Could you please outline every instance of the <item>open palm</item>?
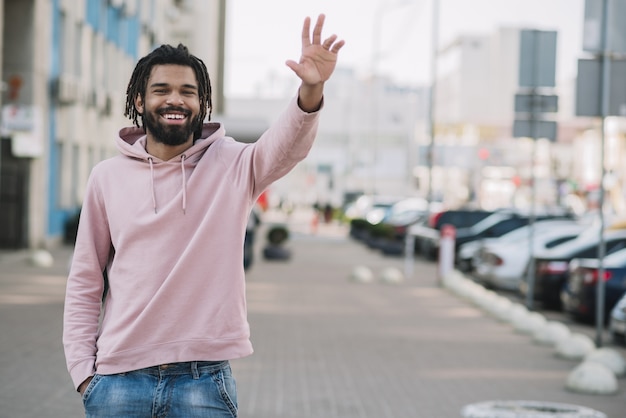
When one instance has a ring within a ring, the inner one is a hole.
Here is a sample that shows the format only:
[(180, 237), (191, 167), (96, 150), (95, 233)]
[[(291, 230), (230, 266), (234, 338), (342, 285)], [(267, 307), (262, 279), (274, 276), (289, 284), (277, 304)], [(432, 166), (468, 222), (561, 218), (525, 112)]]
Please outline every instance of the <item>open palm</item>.
[(311, 38), (310, 29), (310, 24), (311, 20), (308, 16), (304, 22), (302, 34), (302, 51), (299, 63), (289, 59), (286, 63), (296, 74), (301, 79), (303, 83), (312, 85), (316, 84), (323, 83), (329, 79), (334, 70), (336, 65), (338, 52), (344, 45), (344, 40), (337, 41), (337, 35), (332, 35), (322, 42), (321, 37), (325, 16), (323, 14), (318, 17)]

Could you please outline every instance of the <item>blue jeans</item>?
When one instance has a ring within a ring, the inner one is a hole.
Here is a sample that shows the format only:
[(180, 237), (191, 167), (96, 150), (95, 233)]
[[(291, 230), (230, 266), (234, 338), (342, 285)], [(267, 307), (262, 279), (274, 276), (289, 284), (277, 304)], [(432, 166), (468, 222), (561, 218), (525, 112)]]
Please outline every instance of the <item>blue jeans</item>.
[(155, 418), (166, 417), (177, 417), (230, 418), (237, 417), (237, 401), (236, 386), (228, 360), (218, 362), (195, 362), (175, 363), (147, 368), (113, 375), (102, 375), (96, 374), (83, 394), (83, 401), (87, 418), (117, 417)]

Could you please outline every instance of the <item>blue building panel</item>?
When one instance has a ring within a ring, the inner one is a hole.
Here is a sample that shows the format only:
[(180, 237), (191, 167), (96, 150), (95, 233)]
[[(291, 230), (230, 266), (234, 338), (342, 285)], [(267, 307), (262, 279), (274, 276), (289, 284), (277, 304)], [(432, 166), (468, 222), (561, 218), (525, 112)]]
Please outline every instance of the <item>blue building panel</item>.
[(94, 31), (98, 31), (100, 28), (100, 23), (99, 18), (102, 0), (86, 0), (85, 19), (86, 23), (94, 29)]
[[(47, 199), (48, 203), (47, 236), (57, 236), (61, 234), (63, 230), (64, 220), (64, 213), (57, 208), (57, 198), (59, 191), (59, 187), (58, 146), (56, 140), (56, 107), (53, 101), (50, 101), (48, 116), (49, 135), (48, 176)], [(60, 38), (60, 18), (61, 12), (59, 4), (59, 0), (52, 0), (52, 37), (50, 46), (51, 52), (50, 74), (49, 83), (51, 88), (60, 72), (59, 52)]]
[(135, 15), (127, 19), (125, 23), (127, 28), (126, 32), (126, 37), (125, 44), (123, 49), (129, 56), (134, 58), (138, 58), (138, 52), (139, 48), (138, 46), (140, 34), (140, 30), (141, 26), (139, 16)]
[(121, 14), (118, 9), (108, 5), (106, 12), (106, 23), (107, 23), (105, 35), (107, 40), (115, 45), (119, 47), (120, 45), (120, 18)]
[[(115, 45), (122, 51), (134, 59), (138, 59), (139, 44), (141, 31), (140, 8), (143, 3), (139, 2), (136, 14), (132, 16), (128, 16), (121, 10), (110, 5), (108, 0), (75, 0), (85, 2), (85, 24), (91, 27), (95, 33), (103, 35), (105, 39)], [(46, 235), (51, 238), (63, 236), (66, 223), (80, 208), (63, 209), (59, 205), (60, 183), (60, 162), (61, 150), (58, 142), (57, 123), (57, 104), (51, 99), (48, 114), (49, 141), (48, 168), (48, 206)], [(52, 36), (50, 42), (51, 57), (49, 83), (51, 89), (61, 73), (61, 53), (60, 49), (61, 41), (61, 9), (60, 0), (51, 0), (52, 8)], [(154, 16), (155, 1), (151, 0), (148, 6), (150, 15)]]

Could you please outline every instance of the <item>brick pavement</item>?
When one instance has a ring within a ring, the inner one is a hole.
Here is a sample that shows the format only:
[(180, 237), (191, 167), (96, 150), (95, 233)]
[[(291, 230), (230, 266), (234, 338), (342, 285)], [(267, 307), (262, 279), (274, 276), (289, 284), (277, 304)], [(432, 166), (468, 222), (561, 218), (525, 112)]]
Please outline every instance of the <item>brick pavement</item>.
[[(445, 418), (461, 417), (461, 408), (467, 404), (494, 399), (551, 401), (586, 406), (606, 413), (611, 418), (625, 417), (626, 395), (624, 380), (617, 395), (588, 395), (572, 393), (564, 389), (566, 375), (578, 364), (554, 356), (551, 348), (533, 344), (530, 337), (515, 333), (509, 325), (500, 323), (435, 284), (435, 264), (416, 259), (413, 277), (398, 285), (356, 283), (348, 280), (355, 265), (366, 265), (377, 274), (387, 267), (403, 268), (403, 262), (400, 258), (385, 257), (339, 235), (341, 229), (320, 225), (317, 237), (297, 232), (288, 243), (294, 254), (290, 262), (267, 262), (258, 257), (248, 276), (249, 315), (255, 352), (252, 356), (234, 361), (233, 367), (239, 388), (240, 418), (354, 417), (365, 418)], [(63, 290), (68, 251), (57, 253), (55, 267), (47, 269), (28, 266), (18, 257), (0, 257), (0, 332), (2, 339), (0, 350), (0, 417), (80, 417), (82, 412), (79, 398), (74, 392), (65, 369), (60, 339)]]
[(240, 387), (240, 409), (242, 417), (268, 418), (295, 417), (394, 417), (444, 418), (459, 417), (463, 406), (477, 402), (502, 399), (548, 401), (586, 406), (604, 412), (610, 417), (625, 417), (626, 403), (623, 381), (618, 394), (607, 396), (577, 394), (564, 390), (566, 376), (578, 363), (556, 358), (551, 348), (534, 344), (531, 338), (514, 332), (511, 326), (497, 321), (436, 285), (434, 264), (417, 260), (413, 277), (399, 285), (354, 283), (347, 279), (355, 265), (364, 264), (378, 274), (386, 267), (403, 268), (402, 259), (384, 257), (362, 246), (343, 239), (315, 238), (298, 236), (291, 243), (294, 248), (293, 260), (288, 264), (259, 264), (248, 277), (249, 311), (256, 354), (233, 363)]

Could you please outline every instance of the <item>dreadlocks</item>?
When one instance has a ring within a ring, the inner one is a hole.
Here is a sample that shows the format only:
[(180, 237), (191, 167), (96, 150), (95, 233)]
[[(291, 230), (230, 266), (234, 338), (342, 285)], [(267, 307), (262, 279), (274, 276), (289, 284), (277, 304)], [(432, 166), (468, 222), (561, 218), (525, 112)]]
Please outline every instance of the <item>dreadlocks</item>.
[(199, 125), (194, 134), (194, 139), (199, 138), (202, 130), (202, 122), (208, 114), (209, 121), (210, 119), (212, 107), (211, 94), (211, 86), (208, 71), (203, 61), (195, 56), (189, 53), (188, 48), (181, 43), (176, 47), (169, 45), (161, 45), (161, 46), (139, 60), (133, 72), (126, 91), (126, 105), (124, 115), (131, 119), (136, 126), (140, 127), (138, 120), (138, 116), (142, 116), (142, 126), (143, 124), (143, 116), (137, 112), (134, 101), (139, 94), (144, 99), (148, 80), (150, 76), (152, 69), (155, 65), (162, 65), (171, 64), (191, 67), (194, 71), (198, 82), (198, 89), (200, 108), (200, 112), (198, 116)]

